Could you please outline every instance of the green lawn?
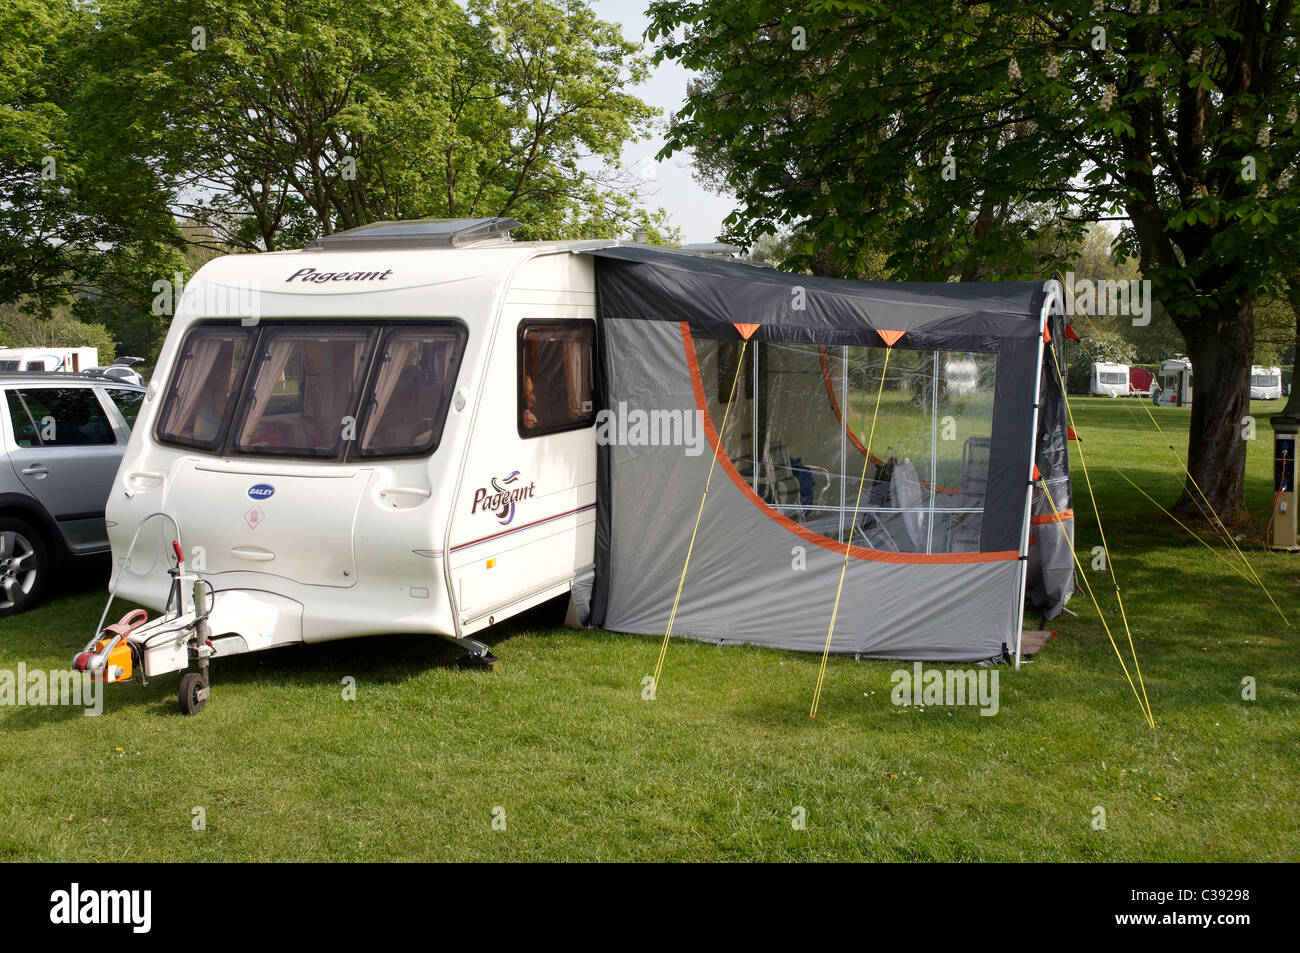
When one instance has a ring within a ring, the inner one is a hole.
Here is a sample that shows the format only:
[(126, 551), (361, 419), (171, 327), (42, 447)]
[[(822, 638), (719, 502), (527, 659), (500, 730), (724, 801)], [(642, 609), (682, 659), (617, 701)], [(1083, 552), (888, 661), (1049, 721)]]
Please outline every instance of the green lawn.
[[(1078, 427), (1085, 440), (1158, 727), (1146, 727), (1092, 608), (1082, 596), (1054, 626), (1062, 635), (1020, 672), (1001, 670), (1001, 711), (899, 708), (890, 703), (892, 663), (831, 659), (818, 719), (807, 718), (819, 660), (809, 655), (678, 642), (671, 647), (658, 702), (641, 701), (639, 680), (653, 669), (655, 638), (559, 629), (558, 609), (548, 607), (492, 630), (504, 671), (484, 674), (446, 666), (453, 653), (435, 642), (395, 636), (216, 661), (213, 700), (195, 719), (176, 714), (176, 678), (112, 687), (100, 718), (65, 709), (0, 709), (0, 858), (52, 860), (240, 859), (1077, 860), (1300, 860), (1300, 627), (1285, 630), (1269, 602), (1098, 462), (1110, 458), (1166, 505), (1177, 495), (1177, 466), (1132, 400), (1073, 399)], [(25, 616), (0, 621), (0, 669), (65, 666), (99, 616), (101, 589), (86, 583)], [(1242, 529), (1249, 559), (1289, 614), (1300, 618), (1300, 557), (1262, 551), (1263, 519)], [(1253, 511), (1271, 500), (1268, 417), (1278, 403), (1254, 405), (1261, 427), (1251, 450), (1247, 502)], [(1076, 468), (1079, 551), (1089, 555), (1098, 531)], [(1183, 444), (1188, 411), (1162, 407), (1158, 419)], [(1090, 576), (1109, 609), (1115, 595), (1103, 575)], [(1257, 680), (1258, 701), (1240, 698), (1244, 676)], [(345, 675), (357, 679), (356, 701), (340, 697)], [(796, 805), (807, 809), (807, 830), (791, 828)], [(206, 831), (191, 830), (193, 808), (206, 811)], [(1107, 830), (1091, 827), (1097, 805), (1107, 810)], [(496, 807), (505, 808), (506, 831), (492, 829)]]

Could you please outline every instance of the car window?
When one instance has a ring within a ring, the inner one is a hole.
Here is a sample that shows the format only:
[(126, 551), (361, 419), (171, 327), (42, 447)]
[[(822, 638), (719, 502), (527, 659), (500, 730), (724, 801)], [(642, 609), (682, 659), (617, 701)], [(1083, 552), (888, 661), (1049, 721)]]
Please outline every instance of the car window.
[(129, 428), (133, 428), (144, 397), (144, 392), (111, 387), (106, 390), (119, 411), (124, 417)]
[(16, 442), (20, 447), (110, 445), (116, 442), (111, 425), (91, 388), (31, 388), (10, 390), (6, 396)]

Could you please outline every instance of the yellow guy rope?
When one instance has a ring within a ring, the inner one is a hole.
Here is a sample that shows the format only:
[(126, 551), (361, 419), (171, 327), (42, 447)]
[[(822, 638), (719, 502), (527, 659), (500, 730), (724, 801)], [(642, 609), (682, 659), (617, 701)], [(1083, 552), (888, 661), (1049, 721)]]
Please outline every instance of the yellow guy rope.
[[(1167, 442), (1168, 438), (1150, 409), (1144, 401), (1139, 401), (1159, 434), (1166, 442), (1166, 447), (1199, 495), (1202, 500), (1198, 501), (1193, 497), (1193, 501), (1213, 527), (1217, 523), (1230, 547), (1241, 561), (1249, 574), (1248, 582), (1252, 580), (1265, 594), (1287, 626), (1291, 626), (1289, 620), (1274, 598), (1271, 593), (1257, 574), (1242, 550), (1237, 545), (1224, 521), (1219, 517), (1213, 506), (1201, 489), (1186, 464), (1184, 458), (1179, 455), (1172, 445)], [(1081, 339), (1079, 342), (1089, 360), (1095, 363)], [(1090, 316), (1088, 319), (1090, 326), (1092, 323)], [(1184, 526), (1183, 528), (1190, 533), (1191, 531)], [(1172, 518), (1172, 514), (1165, 511)], [(1179, 521), (1180, 526), (1184, 525)]]
[(863, 466), (856, 497), (852, 520), (850, 524), (836, 597), (825, 643), (812, 704), (810, 711), (810, 718), (815, 719), (824, 682), (829, 652), (834, 631), (853, 539), (867, 467), (871, 452), (885, 378), (893, 345), (887, 347), (867, 444), (863, 459)]
[[(1088, 493), (1098, 525), (1100, 535), (1108, 572), (1111, 577), (1135, 669), (1138, 683), (1141, 687), (1142, 701), (1145, 702), (1144, 712), (1150, 725), (1154, 730), (1154, 719), (1150, 712), (1150, 705), (1140, 667), (1119, 584), (1113, 568), (1113, 561), (1109, 552), (1108, 545), (1099, 509), (1097, 505), (1083, 447), (1083, 440), (1078, 440), (1079, 459), (1083, 469)], [(1054, 346), (1049, 346), (1053, 361), (1056, 368), (1066, 409), (1070, 427), (1074, 429), (1077, 437), (1078, 433), (1068, 399), (1065, 378)], [(1051, 496), (1047, 486), (1047, 480), (1041, 481), (1051, 503)], [(1107, 633), (1110, 634), (1109, 627), (1106, 626)], [(1054, 502), (1052, 510), (1056, 511)], [(1076, 554), (1074, 561), (1078, 562)]]
[[(1289, 620), (1261, 579), (1257, 574), (1242, 550), (1238, 546), (1229, 529), (1219, 516), (1185, 463), (1171, 444), (1166, 443), (1169, 451), (1178, 463), (1201, 498), (1212, 517), (1211, 526), (1217, 523), (1229, 545), (1235, 552), (1255, 582), (1267, 597), (1288, 627), (1290, 626)], [(1162, 437), (1167, 441), (1167, 436), (1150, 410), (1146, 405), (1145, 401), (1141, 401), (1143, 408)]]
[(742, 341), (736, 369), (721, 426), (719, 430), (709, 471), (675, 596), (666, 632), (658, 656), (654, 672), (652, 689), (656, 696), (673, 626), (703, 511), (712, 479), (743, 364), (749, 342), (747, 338)]
[[(1123, 671), (1149, 727), (1155, 728), (1154, 719), (1149, 706), (1149, 701), (1145, 701), (1145, 689), (1140, 693), (1120, 651), (1103, 612), (1066, 530), (1045, 478), (1040, 478), (1040, 482), (1053, 513), (1057, 524), (1070, 551), (1081, 579), (1096, 610)], [(1134, 660), (1136, 667), (1136, 654)]]
[(1239, 576), (1249, 583), (1253, 581), (1230, 560), (1187, 526), (1125, 474), (1109, 462), (1103, 460), (1103, 463), (1135, 489), (1186, 532), (1208, 549)]

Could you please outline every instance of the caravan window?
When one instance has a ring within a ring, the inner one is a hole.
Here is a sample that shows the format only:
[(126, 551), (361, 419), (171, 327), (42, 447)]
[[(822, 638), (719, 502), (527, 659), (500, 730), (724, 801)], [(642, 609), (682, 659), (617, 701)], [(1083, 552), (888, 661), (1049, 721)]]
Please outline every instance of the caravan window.
[(1251, 380), (1252, 386), (1264, 388), (1280, 386), (1280, 378), (1269, 374), (1253, 374)]
[(375, 332), (374, 328), (342, 327), (279, 327), (268, 329), (262, 336), (243, 397), (243, 413), (236, 429), (235, 452), (274, 455), (338, 457), (345, 441), (355, 438), (357, 401)]
[(1108, 371), (1099, 372), (1100, 383), (1108, 385), (1123, 385), (1128, 382), (1128, 378), (1126, 374), (1122, 372)]
[(532, 437), (591, 426), (595, 418), (593, 390), (594, 338), (594, 323), (589, 321), (529, 321), (521, 325), (519, 340), (518, 429), (521, 437)]
[(187, 336), (172, 374), (166, 401), (160, 414), (157, 435), (161, 441), (199, 449), (220, 450), (233, 406), (232, 397), (243, 374), (254, 329), (227, 325), (201, 327)]
[(358, 452), (363, 456), (422, 454), (433, 451), (438, 445), (466, 339), (465, 329), (460, 324), (392, 330), (385, 334), (368, 396)]
[(314, 323), (283, 321), (246, 328), (225, 322), (198, 326), (186, 338), (174, 370), (156, 431), (159, 441), (217, 453), (337, 460), (430, 453), (438, 444), (467, 338), (464, 326), (450, 321), (415, 323), (344, 322)]

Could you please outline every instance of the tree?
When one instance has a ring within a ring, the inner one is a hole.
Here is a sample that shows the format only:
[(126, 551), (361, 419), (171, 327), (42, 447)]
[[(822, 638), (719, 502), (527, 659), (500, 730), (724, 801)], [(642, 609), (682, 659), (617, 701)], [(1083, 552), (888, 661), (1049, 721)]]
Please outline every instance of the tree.
[(96, 347), (100, 363), (107, 365), (116, 357), (116, 343), (106, 326), (80, 321), (73, 317), (68, 308), (58, 309), (47, 318), (33, 315), (12, 304), (0, 306), (0, 347)]
[(97, 130), (78, 100), (92, 68), (84, 46), (96, 34), (93, 10), (73, 0), (10, 0), (0, 7), (0, 303), (22, 303), (23, 308), (48, 315), (70, 303), (81, 314), (87, 309), (87, 293), (112, 298), (130, 298), (137, 293), (127, 261), (147, 260), (160, 268), (176, 262), (179, 238), (151, 171), (140, 157), (117, 146), (128, 130)]
[[(1300, 58), (1292, 0), (1112, 0), (888, 5), (855, 0), (830, 5), (764, 0), (719, 0), (708, 5), (659, 0), (651, 5), (650, 38), (660, 40), (659, 52), (703, 76), (675, 118), (664, 154), (691, 147), (717, 180), (737, 193), (741, 207), (727, 221), (729, 238), (741, 241), (783, 225), (810, 235), (829, 270), (854, 275), (872, 246), (889, 246), (891, 267), (906, 278), (1039, 275), (1052, 263), (1040, 254), (1045, 230), (1077, 237), (1082, 223), (1121, 218), (1120, 251), (1136, 257), (1159, 302), (1184, 339), (1197, 376), (1187, 460), (1190, 473), (1225, 519), (1242, 511), (1246, 447), (1239, 423), (1248, 411), (1249, 371), (1255, 336), (1254, 305), (1261, 290), (1278, 290), (1289, 270), (1290, 223), (1300, 198), (1291, 186), (1300, 146), (1295, 112)], [(1177, 507), (1193, 515), (1197, 510), (1190, 480)]]
[[(523, 222), (522, 237), (565, 237), (651, 221), (628, 189), (609, 188), (598, 167), (615, 162), (625, 143), (647, 134), (656, 111), (620, 88), (645, 78), (648, 63), (612, 24), (601, 22), (581, 0), (471, 0), (464, 9), (451, 0), (377, 0), (362, 17), (350, 0), (105, 0), (100, 74), (89, 96), (116, 124), (149, 130), (141, 139), (156, 168), (165, 172), (175, 212), (209, 231), (216, 243), (252, 251), (299, 247), (316, 235), (388, 218), (514, 216)], [(126, 102), (117, 94), (124, 86), (143, 91)]]

